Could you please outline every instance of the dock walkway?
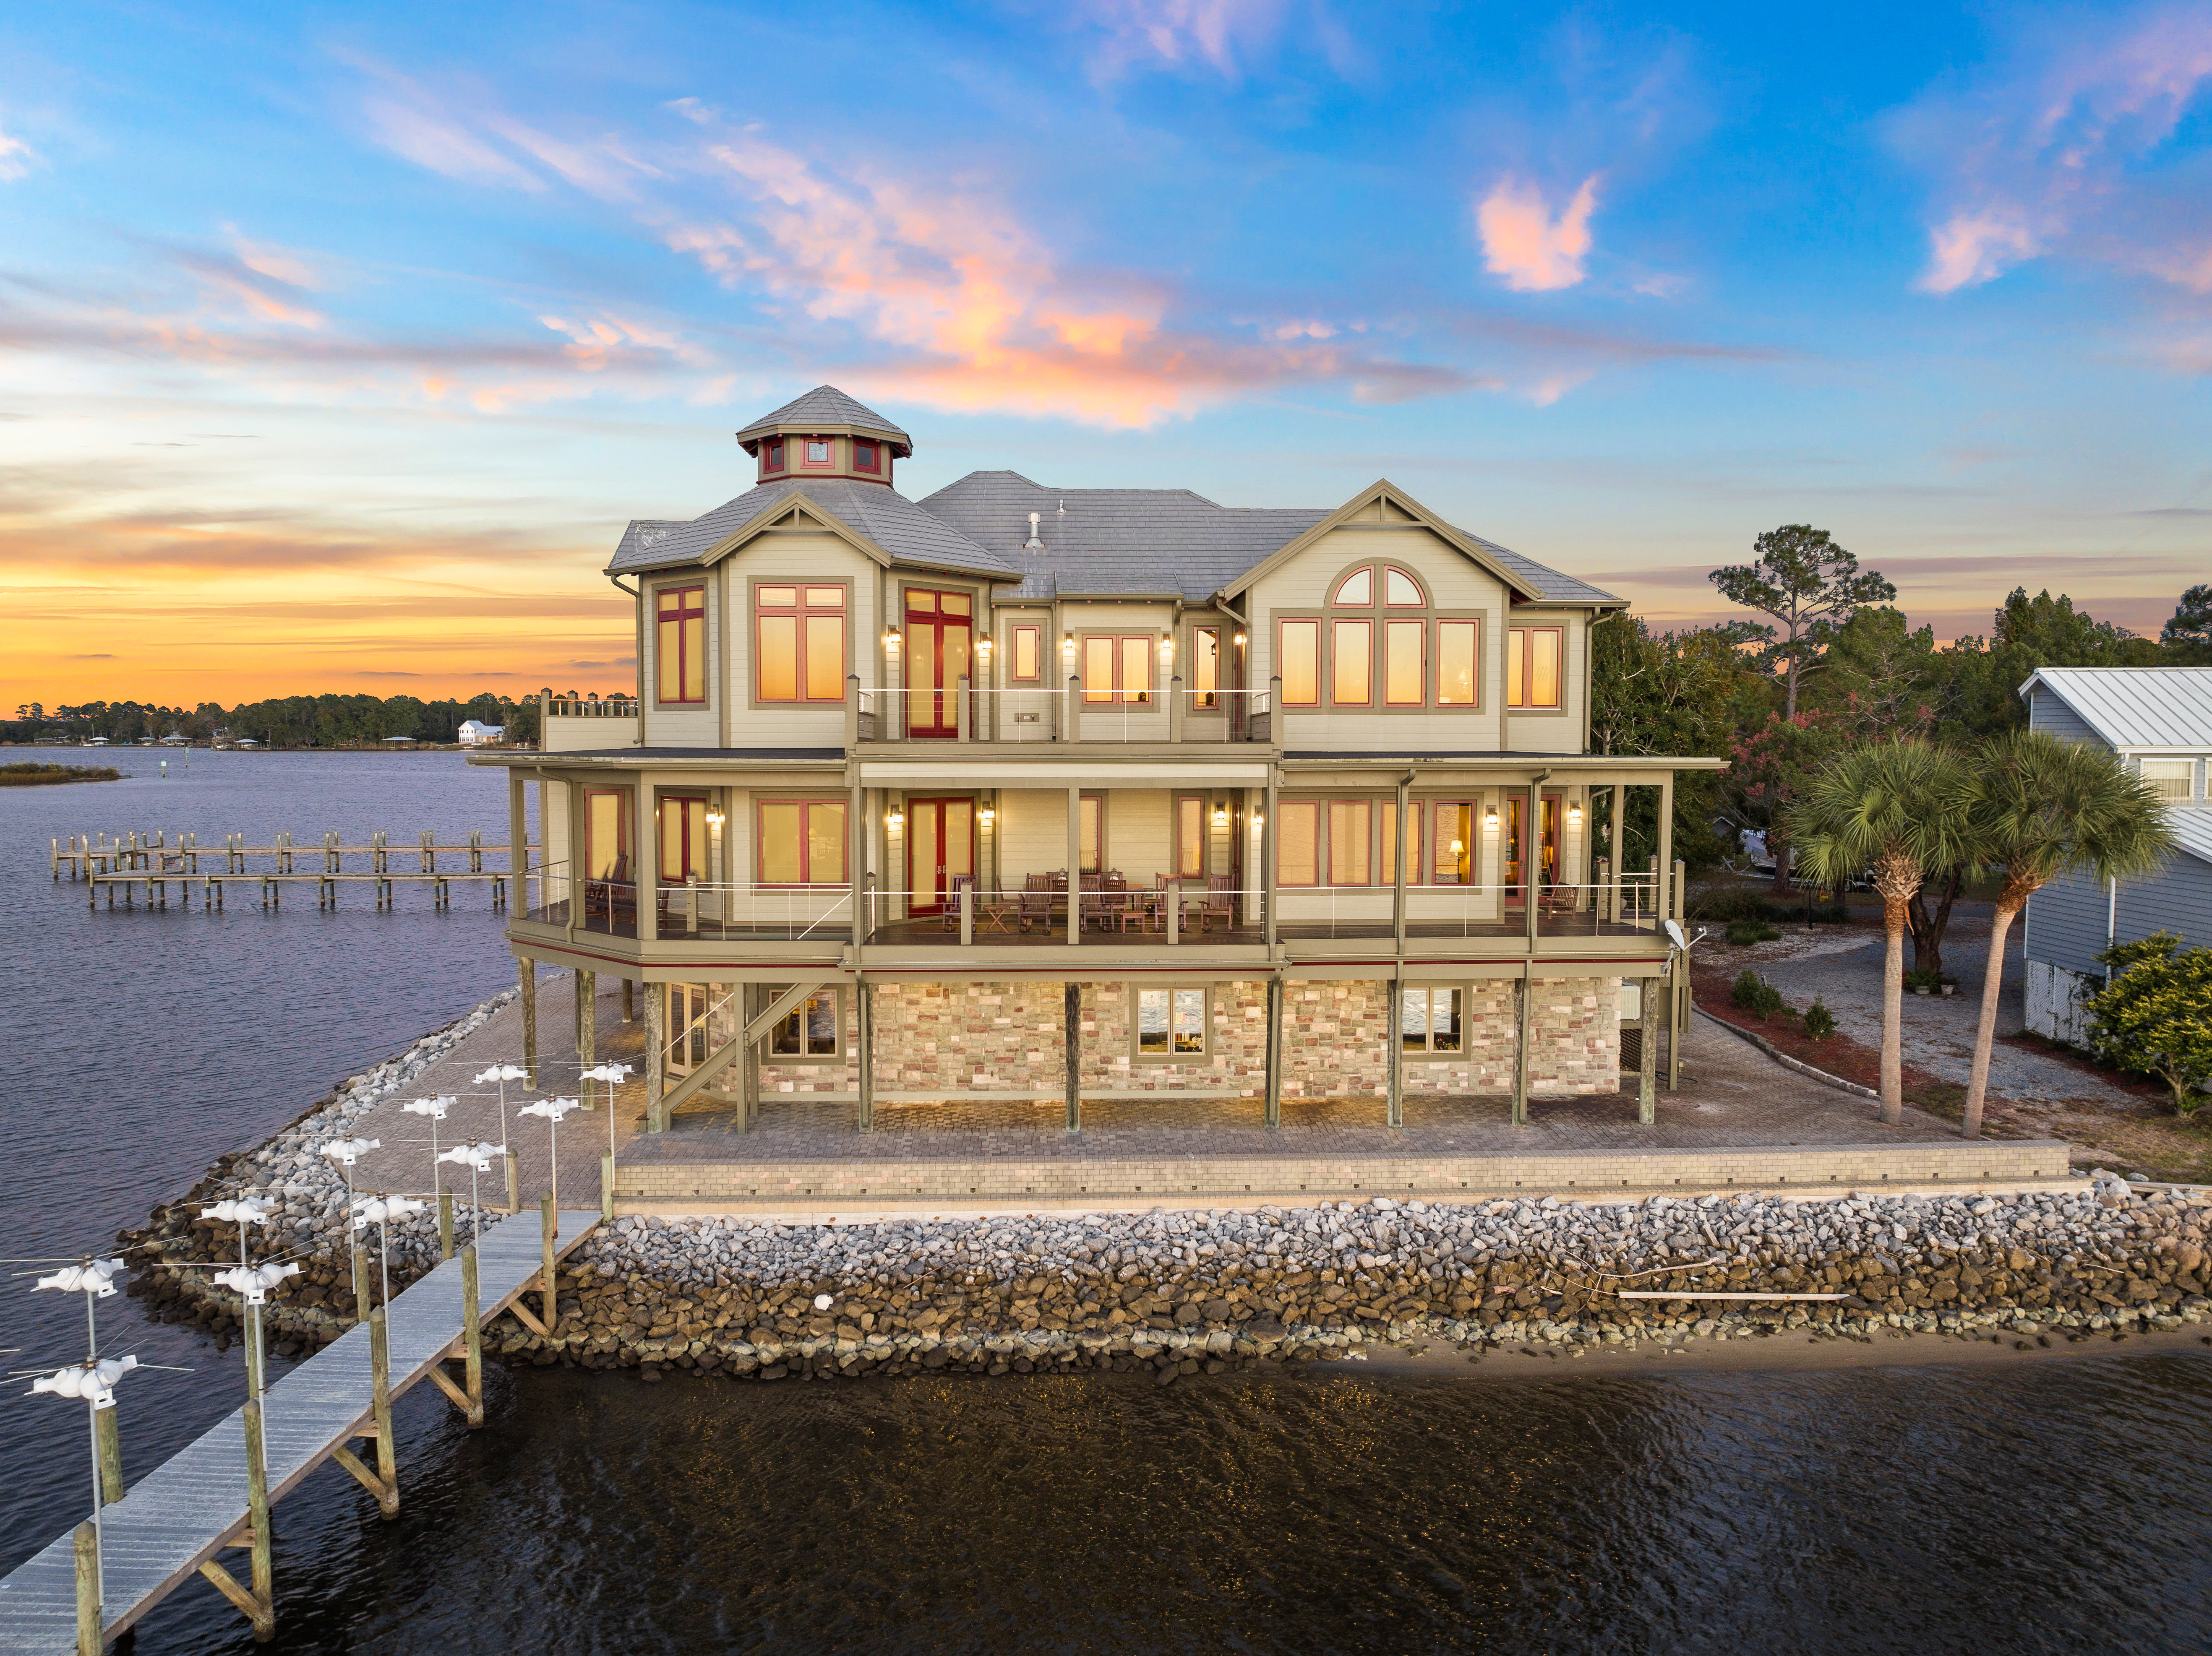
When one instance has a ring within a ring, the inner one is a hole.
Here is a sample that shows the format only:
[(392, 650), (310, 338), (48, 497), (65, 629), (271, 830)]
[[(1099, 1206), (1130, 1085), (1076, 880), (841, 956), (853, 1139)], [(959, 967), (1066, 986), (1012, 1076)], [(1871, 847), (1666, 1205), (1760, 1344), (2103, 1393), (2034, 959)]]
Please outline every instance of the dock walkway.
[[(104, 1508), (106, 1634), (110, 1639), (130, 1627), (250, 1529), (243, 1410), (232, 1413), (130, 1489), (122, 1501)], [(269, 1497), (273, 1504), (373, 1422), (370, 1330), (362, 1323), (270, 1386), (263, 1399)], [(66, 1656), (78, 1649), (73, 1534), (66, 1533), (0, 1581), (0, 1652)], [(420, 1382), (463, 1342), (463, 1265), (459, 1254), (393, 1298), (387, 1311), (391, 1395), (398, 1397)], [(543, 1257), (542, 1216), (532, 1210), (501, 1221), (484, 1232), (478, 1251), (481, 1316), (487, 1325), (538, 1281)], [(599, 1221), (597, 1210), (567, 1210), (558, 1215), (555, 1249), (565, 1257)]]

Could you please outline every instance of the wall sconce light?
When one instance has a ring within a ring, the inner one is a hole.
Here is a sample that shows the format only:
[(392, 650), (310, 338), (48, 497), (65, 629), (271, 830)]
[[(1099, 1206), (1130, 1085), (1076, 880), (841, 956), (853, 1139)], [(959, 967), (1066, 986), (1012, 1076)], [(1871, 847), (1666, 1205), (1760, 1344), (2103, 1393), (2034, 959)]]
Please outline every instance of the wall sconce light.
[(1064, 653), (1072, 655), (1075, 650), (1075, 641), (1072, 634), (1062, 636), (1061, 647)]
[(710, 827), (718, 830), (724, 825), (726, 819), (724, 813), (718, 809), (708, 810), (706, 820)]
[(1217, 801), (1212, 812), (1212, 823), (1218, 828), (1226, 826), (1228, 819), (1226, 804)]
[(884, 634), (884, 641), (887, 646), (896, 648), (901, 643), (901, 634), (897, 628), (890, 628)]
[(1487, 807), (1485, 818), (1485, 828), (1491, 832), (1496, 832), (1498, 826), (1498, 812), (1496, 805), (1492, 804)]
[(884, 820), (887, 830), (895, 834), (902, 831), (903, 823), (903, 814), (901, 810), (894, 810), (886, 814)]
[(1164, 662), (1172, 662), (1175, 647), (1174, 640), (1171, 634), (1163, 634), (1160, 642), (1160, 652)]
[(1233, 644), (1241, 648), (1246, 642), (1246, 634), (1242, 632), (1237, 632), (1233, 637)]
[(1570, 826), (1579, 827), (1583, 817), (1583, 808), (1579, 802), (1569, 804), (1567, 813), (1567, 819)]
[(981, 826), (986, 828), (990, 828), (995, 820), (995, 810), (987, 806), (978, 811), (978, 820)]
[(977, 641), (977, 650), (979, 654), (988, 657), (993, 649), (994, 640), (987, 636)]
[(1251, 822), (1251, 828), (1255, 831), (1260, 830), (1264, 825), (1264, 814), (1256, 810), (1252, 814)]

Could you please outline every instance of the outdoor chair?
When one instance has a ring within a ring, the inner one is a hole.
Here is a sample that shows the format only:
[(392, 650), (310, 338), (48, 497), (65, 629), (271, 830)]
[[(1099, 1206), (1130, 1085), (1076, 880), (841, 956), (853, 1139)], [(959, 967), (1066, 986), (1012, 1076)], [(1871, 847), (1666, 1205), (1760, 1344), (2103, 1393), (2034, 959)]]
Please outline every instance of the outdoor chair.
[(1054, 890), (1054, 877), (1051, 874), (1030, 874), (1025, 877), (1024, 888), (1018, 899), (1018, 919), (1020, 930), (1027, 932), (1033, 919), (1049, 930)]
[(942, 930), (949, 933), (960, 930), (960, 909), (963, 893), (975, 885), (973, 876), (955, 876), (951, 878), (942, 913)]
[(1186, 895), (1184, 908), (1185, 918), (1195, 911), (1198, 916), (1201, 931), (1209, 930), (1213, 919), (1218, 916), (1226, 929), (1233, 929), (1236, 921), (1234, 878), (1231, 875), (1222, 874), (1207, 877), (1204, 895)]

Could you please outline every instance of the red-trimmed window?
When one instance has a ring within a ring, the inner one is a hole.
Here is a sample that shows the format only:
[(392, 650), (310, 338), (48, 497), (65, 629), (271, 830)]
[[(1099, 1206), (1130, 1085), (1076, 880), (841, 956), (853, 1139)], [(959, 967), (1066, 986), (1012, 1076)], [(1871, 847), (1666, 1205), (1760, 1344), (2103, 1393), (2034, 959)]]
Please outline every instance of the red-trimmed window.
[(656, 591), (656, 650), (658, 698), (662, 703), (702, 703), (707, 700), (704, 585), (660, 588)]
[(689, 876), (705, 882), (710, 879), (708, 824), (709, 801), (704, 797), (663, 794), (658, 803), (660, 838), (659, 877), (664, 884), (683, 884)]
[(1419, 707), (1425, 703), (1425, 622), (1419, 620), (1386, 620), (1383, 623), (1384, 644), (1383, 683), (1385, 705)]
[(1313, 887), (1321, 883), (1321, 802), (1310, 800), (1278, 802), (1278, 881), (1280, 887)]
[(1398, 567), (1385, 566), (1382, 571), (1385, 604), (1389, 607), (1422, 607), (1425, 602), (1425, 596), (1418, 579), (1409, 573)]
[(827, 436), (817, 437), (809, 436), (800, 439), (802, 470), (824, 470), (834, 466), (834, 439)]
[(1278, 671), (1282, 682), (1282, 699), (1285, 706), (1311, 707), (1319, 705), (1321, 622), (1310, 619), (1283, 620), (1279, 625)]
[(1434, 824), (1431, 883), (1434, 884), (1474, 884), (1479, 844), (1476, 836), (1478, 813), (1474, 802), (1449, 801), (1433, 803), (1431, 807)]
[(1152, 635), (1086, 634), (1082, 640), (1083, 679), (1082, 695), (1085, 704), (1146, 704), (1152, 700)]
[(1012, 651), (1010, 680), (1016, 683), (1036, 683), (1040, 682), (1042, 674), (1042, 629), (1040, 625), (1019, 624), (1011, 629)]
[(1372, 702), (1372, 638), (1375, 623), (1369, 620), (1334, 619), (1331, 625), (1331, 704), (1334, 707), (1365, 706)]
[(1221, 705), (1222, 669), (1221, 634), (1218, 628), (1200, 628), (1193, 629), (1189, 678), (1192, 688), (1191, 707), (1194, 710), (1218, 710)]
[(1437, 703), (1441, 707), (1475, 707), (1480, 703), (1480, 622), (1475, 620), (1440, 620), (1437, 622)]
[(874, 474), (879, 470), (879, 446), (872, 441), (854, 440), (853, 470)]
[(1176, 802), (1176, 874), (1178, 878), (1191, 878), (1205, 876), (1207, 860), (1206, 800), (1203, 797), (1179, 796)]
[(1510, 628), (1507, 657), (1507, 707), (1517, 709), (1559, 708), (1561, 705), (1564, 629), (1557, 627)]
[(757, 860), (759, 883), (765, 885), (842, 885), (848, 883), (848, 803), (842, 799), (813, 800), (763, 800), (757, 807)]
[(763, 443), (764, 470), (770, 471), (780, 471), (785, 469), (786, 459), (785, 441), (781, 437), (771, 437)]
[(756, 700), (763, 702), (842, 702), (846, 693), (846, 591), (842, 585), (762, 585), (755, 588), (756, 636)]
[(1328, 804), (1328, 884), (1341, 887), (1365, 887), (1371, 884), (1373, 800), (1330, 800)]

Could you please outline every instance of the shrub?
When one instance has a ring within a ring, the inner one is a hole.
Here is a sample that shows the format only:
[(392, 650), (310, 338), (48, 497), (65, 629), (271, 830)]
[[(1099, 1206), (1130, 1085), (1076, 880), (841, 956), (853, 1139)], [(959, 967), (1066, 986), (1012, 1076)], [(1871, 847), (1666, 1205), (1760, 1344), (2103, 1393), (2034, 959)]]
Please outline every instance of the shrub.
[(1836, 1033), (1836, 1022), (1832, 1012), (1825, 1007), (1824, 1000), (1818, 995), (1802, 1016), (1803, 1031), (1808, 1038), (1816, 1041), (1832, 1038)]
[(1747, 968), (1733, 984), (1731, 993), (1732, 1001), (1764, 1021), (1784, 1008), (1784, 999), (1780, 991), (1759, 977)]
[(2117, 970), (2112, 982), (2087, 1002), (2092, 1047), (2108, 1061), (2132, 1072), (2157, 1076), (2169, 1086), (2177, 1113), (2191, 1114), (2205, 1101), (2200, 1090), (2212, 1083), (2212, 948), (2180, 949), (2180, 938), (2162, 931), (2139, 942), (2122, 944), (2099, 957)]
[(1727, 927), (1726, 937), (1729, 944), (1741, 946), (1776, 940), (1782, 935), (1775, 927), (1759, 920), (1737, 920), (1730, 923)]

